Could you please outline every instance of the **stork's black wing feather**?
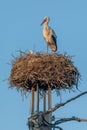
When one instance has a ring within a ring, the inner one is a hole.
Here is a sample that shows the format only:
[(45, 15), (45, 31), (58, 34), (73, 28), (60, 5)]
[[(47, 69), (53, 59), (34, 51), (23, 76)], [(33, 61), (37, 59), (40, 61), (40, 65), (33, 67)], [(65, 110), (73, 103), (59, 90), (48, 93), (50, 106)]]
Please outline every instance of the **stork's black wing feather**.
[(56, 38), (52, 35), (53, 42), (56, 44), (57, 44)]

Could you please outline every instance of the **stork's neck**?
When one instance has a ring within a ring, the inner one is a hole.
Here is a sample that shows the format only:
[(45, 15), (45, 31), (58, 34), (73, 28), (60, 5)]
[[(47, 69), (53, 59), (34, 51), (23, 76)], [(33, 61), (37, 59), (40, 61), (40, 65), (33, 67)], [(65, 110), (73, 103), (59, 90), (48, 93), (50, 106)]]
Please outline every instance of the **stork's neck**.
[(44, 24), (44, 28), (48, 28), (49, 26), (48, 27), (48, 22), (47, 22), (45, 23)]

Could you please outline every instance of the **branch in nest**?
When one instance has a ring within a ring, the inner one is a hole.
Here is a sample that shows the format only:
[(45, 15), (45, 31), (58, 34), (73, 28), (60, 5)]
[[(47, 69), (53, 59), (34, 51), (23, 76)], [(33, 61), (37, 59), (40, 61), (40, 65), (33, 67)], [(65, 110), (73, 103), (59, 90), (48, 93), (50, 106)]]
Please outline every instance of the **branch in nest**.
[(58, 119), (55, 123), (56, 125), (70, 121), (74, 121), (83, 122), (87, 122), (87, 119), (79, 118), (74, 116), (70, 118), (63, 118), (59, 120)]
[(59, 108), (62, 107), (67, 104), (71, 102), (84, 95), (87, 94), (87, 91), (84, 92), (70, 99), (63, 103), (59, 104), (57, 104), (57, 105), (46, 112), (47, 113), (53, 112)]

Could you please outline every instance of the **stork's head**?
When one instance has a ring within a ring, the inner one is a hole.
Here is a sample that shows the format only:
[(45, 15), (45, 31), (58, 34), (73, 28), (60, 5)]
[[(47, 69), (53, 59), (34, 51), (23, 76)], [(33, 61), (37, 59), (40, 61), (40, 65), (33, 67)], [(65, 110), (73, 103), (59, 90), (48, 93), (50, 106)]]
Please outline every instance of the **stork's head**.
[(47, 16), (46, 16), (41, 24), (42, 26), (44, 23), (48, 23), (50, 20), (51, 19)]

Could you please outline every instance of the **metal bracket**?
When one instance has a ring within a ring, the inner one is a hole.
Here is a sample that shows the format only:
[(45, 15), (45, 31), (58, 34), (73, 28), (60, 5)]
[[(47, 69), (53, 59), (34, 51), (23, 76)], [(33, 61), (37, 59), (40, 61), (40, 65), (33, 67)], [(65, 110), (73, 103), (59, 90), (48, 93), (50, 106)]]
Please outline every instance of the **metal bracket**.
[(27, 124), (29, 128), (35, 128), (36, 129), (41, 128), (39, 127), (43, 125), (43, 113), (41, 112), (37, 113), (36, 113), (32, 115), (32, 116), (28, 118), (28, 123)]

